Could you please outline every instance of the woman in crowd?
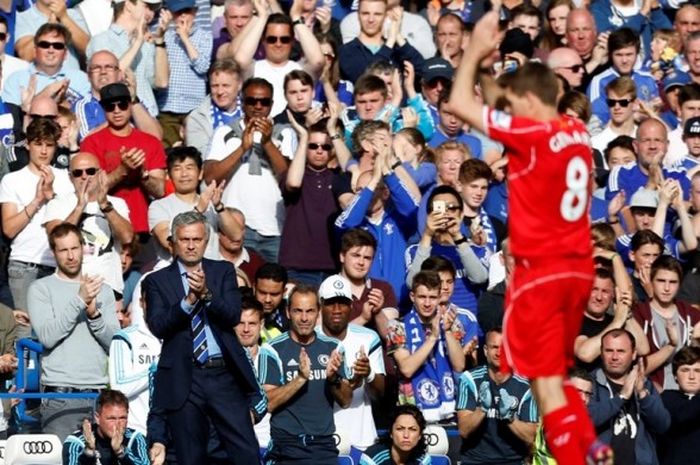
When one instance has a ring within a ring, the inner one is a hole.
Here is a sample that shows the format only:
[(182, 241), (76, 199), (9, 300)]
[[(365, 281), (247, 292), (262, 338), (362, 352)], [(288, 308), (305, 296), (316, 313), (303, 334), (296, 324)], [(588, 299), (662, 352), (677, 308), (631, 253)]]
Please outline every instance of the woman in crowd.
[(432, 463), (430, 457), (427, 453), (427, 446), (423, 434), (426, 426), (426, 422), (420, 410), (414, 405), (407, 404), (396, 407), (390, 425), (389, 436), (365, 450), (360, 459), (360, 465), (428, 465)]

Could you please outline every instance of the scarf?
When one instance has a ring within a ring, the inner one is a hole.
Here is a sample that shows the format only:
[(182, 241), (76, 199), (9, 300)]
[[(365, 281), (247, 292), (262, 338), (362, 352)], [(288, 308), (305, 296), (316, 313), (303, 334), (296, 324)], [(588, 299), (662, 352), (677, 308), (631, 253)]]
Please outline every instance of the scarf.
[[(440, 330), (439, 338), (430, 356), (419, 370), (412, 376), (411, 381), (416, 405), (423, 413), (427, 422), (434, 422), (449, 417), (454, 413), (455, 405), (455, 391), (454, 380), (451, 367), (444, 352), (446, 345), (444, 333)], [(407, 349), (414, 354), (424, 342), (426, 337), (423, 325), (415, 309), (412, 309), (404, 318)]]
[(230, 125), (234, 120), (243, 116), (240, 105), (240, 100), (238, 97), (238, 103), (235, 110), (231, 112), (226, 112), (220, 109), (217, 105), (212, 102), (211, 107), (211, 111), (212, 125), (214, 130), (223, 125)]

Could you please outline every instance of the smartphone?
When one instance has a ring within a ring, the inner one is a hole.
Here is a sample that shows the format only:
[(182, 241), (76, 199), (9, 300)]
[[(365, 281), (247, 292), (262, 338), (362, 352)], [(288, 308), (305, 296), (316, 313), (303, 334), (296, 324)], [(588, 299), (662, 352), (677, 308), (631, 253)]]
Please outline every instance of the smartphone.
[(432, 205), (433, 209), (433, 212), (438, 212), (436, 213), (444, 214), (446, 211), (446, 202), (443, 200), (435, 200)]
[(517, 60), (513, 59), (504, 59), (493, 64), (492, 69), (493, 74), (497, 75), (514, 72), (518, 68), (519, 64)]

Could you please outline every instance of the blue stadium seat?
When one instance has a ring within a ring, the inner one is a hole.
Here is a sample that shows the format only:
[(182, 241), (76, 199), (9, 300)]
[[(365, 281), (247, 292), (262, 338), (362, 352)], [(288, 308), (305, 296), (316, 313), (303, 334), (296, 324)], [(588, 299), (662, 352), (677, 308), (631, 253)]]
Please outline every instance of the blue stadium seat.
[(344, 455), (339, 455), (338, 458), (338, 465), (355, 465), (355, 463), (351, 456)]
[(432, 465), (451, 465), (451, 461), (449, 457), (445, 455), (431, 455), (431, 461)]

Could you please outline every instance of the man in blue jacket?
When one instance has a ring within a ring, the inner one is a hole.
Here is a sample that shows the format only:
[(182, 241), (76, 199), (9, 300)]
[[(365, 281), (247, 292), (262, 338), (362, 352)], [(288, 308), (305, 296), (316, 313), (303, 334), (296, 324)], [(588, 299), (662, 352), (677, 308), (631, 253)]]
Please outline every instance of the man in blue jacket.
[(595, 381), (594, 392), (588, 407), (591, 418), (599, 434), (599, 439), (611, 446), (614, 452), (615, 463), (643, 465), (655, 465), (659, 463), (656, 451), (656, 436), (664, 433), (670, 426), (671, 418), (653, 384), (646, 377), (643, 359), (637, 359), (634, 336), (626, 329), (613, 329), (603, 335), (601, 345), (603, 368), (594, 372)]

